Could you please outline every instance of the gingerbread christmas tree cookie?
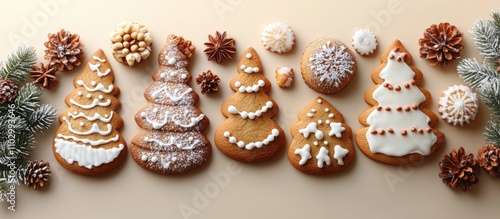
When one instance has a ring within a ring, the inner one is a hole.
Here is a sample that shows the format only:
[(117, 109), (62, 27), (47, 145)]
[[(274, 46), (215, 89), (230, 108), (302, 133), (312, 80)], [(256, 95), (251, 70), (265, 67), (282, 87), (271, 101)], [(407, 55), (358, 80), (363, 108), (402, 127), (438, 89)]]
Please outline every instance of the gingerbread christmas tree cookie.
[(305, 173), (319, 175), (335, 173), (343, 170), (351, 164), (355, 157), (355, 150), (351, 138), (352, 132), (350, 127), (343, 123), (343, 115), (338, 111), (323, 98), (318, 97), (299, 111), (298, 116), (299, 120), (290, 127), (292, 139), (288, 152), (288, 157), (291, 164), (297, 169)]
[(356, 132), (356, 142), (363, 153), (371, 159), (385, 163), (395, 165), (419, 161), (432, 154), (442, 146), (445, 140), (445, 134), (434, 128), (438, 122), (438, 117), (431, 111), (425, 108), (431, 101), (431, 94), (423, 88), (419, 87), (423, 79), (423, 75), (421, 71), (412, 65), (412, 57), (404, 47), (399, 40), (395, 40), (382, 55), (381, 60), (382, 64), (372, 72), (372, 79), (377, 85), (369, 89), (365, 95), (365, 101), (372, 107), (363, 112), (359, 117), (360, 123), (367, 127), (361, 129)]
[(58, 162), (64, 167), (76, 173), (84, 175), (98, 175), (107, 172), (116, 167), (122, 162), (126, 155), (126, 143), (124, 139), (118, 131), (123, 125), (123, 120), (115, 111), (122, 105), (116, 97), (120, 92), (119, 88), (113, 84), (114, 78), (114, 73), (103, 51), (99, 48), (85, 64), (84, 68), (82, 73), (74, 79), (74, 83), (75, 89), (66, 97), (65, 102), (70, 107), (66, 111), (62, 112), (59, 118), (61, 125), (56, 132), (53, 147), (54, 154)]
[(216, 130), (214, 141), (219, 150), (228, 156), (236, 160), (246, 162), (258, 162), (270, 159), (278, 154), (283, 149), (285, 142), (285, 134), (278, 124), (271, 119), (279, 112), (278, 106), (274, 100), (266, 94), (271, 89), (271, 82), (262, 74), (263, 70), (259, 56), (253, 48), (248, 48), (243, 54), (238, 63), (238, 75), (231, 80), (230, 85), (231, 89), (236, 93), (222, 104), (221, 109), (222, 114), (227, 118)]
[(191, 82), (192, 74), (186, 70), (189, 64), (188, 60), (195, 48), (191, 45), (191, 41), (186, 40), (179, 36), (169, 35), (163, 48), (157, 57), (160, 65), (153, 74), (154, 83), (146, 89), (144, 95), (149, 103), (136, 114), (135, 119), (141, 130), (132, 140), (130, 150), (132, 157), (141, 167), (154, 172), (164, 174), (176, 174), (185, 172), (201, 166), (208, 160), (211, 154), (211, 145), (208, 139), (201, 132), (209, 126), (209, 119), (194, 105), (199, 101), (199, 97), (187, 83)]

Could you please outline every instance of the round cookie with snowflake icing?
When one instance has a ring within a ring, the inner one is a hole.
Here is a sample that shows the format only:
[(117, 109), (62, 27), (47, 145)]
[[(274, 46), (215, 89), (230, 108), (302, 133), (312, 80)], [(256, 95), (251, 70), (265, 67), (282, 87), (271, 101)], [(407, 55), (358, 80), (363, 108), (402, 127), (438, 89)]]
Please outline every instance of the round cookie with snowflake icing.
[(342, 90), (355, 75), (357, 71), (357, 65), (355, 57), (352, 51), (348, 48), (346, 44), (336, 39), (326, 37), (317, 40), (308, 45), (301, 58), (301, 73), (304, 80), (307, 85), (314, 90), (320, 93), (327, 94), (332, 94)]
[(478, 109), (478, 102), (477, 95), (471, 91), (469, 87), (461, 85), (453, 85), (446, 90), (442, 92), (438, 105), (440, 114), (442, 119), (451, 124), (455, 126), (459, 125), (462, 126), (466, 123), (470, 123), (471, 120), (474, 120)]

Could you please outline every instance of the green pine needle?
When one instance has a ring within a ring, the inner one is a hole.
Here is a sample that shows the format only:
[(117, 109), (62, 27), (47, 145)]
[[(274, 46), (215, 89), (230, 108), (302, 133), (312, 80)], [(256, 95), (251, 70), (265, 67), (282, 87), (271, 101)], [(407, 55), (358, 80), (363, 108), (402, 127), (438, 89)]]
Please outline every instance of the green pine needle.
[(500, 125), (499, 121), (489, 121), (487, 125), (486, 124), (486, 129), (484, 133), (484, 135), (486, 139), (487, 142), (496, 146), (500, 146)]
[(0, 79), (9, 79), (13, 81), (18, 85), (26, 81), (28, 75), (31, 68), (36, 62), (36, 52), (33, 46), (25, 46), (19, 47), (16, 53), (9, 55), (5, 63), (0, 63)]
[(21, 88), (18, 92), (18, 96), (14, 103), (16, 107), (16, 114), (25, 118), (26, 119), (28, 114), (33, 112), (36, 108), (40, 106), (39, 99), (43, 92), (43, 91), (32, 83), (27, 83), (26, 85)]
[(500, 32), (500, 12), (498, 11), (492, 11), (491, 15), (492, 17), (492, 23), (494, 27), (495, 27), (497, 32)]
[(43, 105), (32, 113), (27, 120), (27, 125), (30, 132), (34, 133), (38, 133), (42, 131), (44, 129), (48, 129), (51, 125), (53, 121), (57, 118), (57, 115), (56, 110), (50, 105), (46, 104), (44, 105)]
[(476, 59), (467, 58), (462, 60), (461, 60), (457, 67), (458, 74), (460, 78), (461, 78), (472, 87), (477, 88), (481, 87), (484, 84), (493, 81), (500, 80), (500, 75), (491, 67), (487, 65), (478, 63)]
[(493, 117), (496, 119), (500, 119), (500, 83), (499, 79), (494, 81), (484, 84), (479, 91), (479, 96), (485, 105), (489, 108), (491, 112)]
[(499, 39), (500, 31), (496, 27), (493, 20), (478, 20), (474, 25), (471, 33), (475, 42), (476, 47), (480, 52), (481, 55), (487, 60), (491, 62), (497, 62), (500, 57), (500, 37)]

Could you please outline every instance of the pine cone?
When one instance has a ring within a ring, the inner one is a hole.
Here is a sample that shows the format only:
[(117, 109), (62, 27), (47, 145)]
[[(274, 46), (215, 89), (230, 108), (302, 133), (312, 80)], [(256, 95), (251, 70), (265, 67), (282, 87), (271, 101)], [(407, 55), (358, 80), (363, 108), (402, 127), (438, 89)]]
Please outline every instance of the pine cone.
[(478, 149), (478, 160), (479, 166), (486, 170), (491, 177), (500, 177), (499, 159), (500, 149), (497, 147), (493, 145), (486, 145)]
[(179, 50), (183, 52), (183, 54), (187, 56), (189, 58), (191, 58), (196, 47), (191, 44), (193, 43), (189, 40), (185, 40), (182, 36), (174, 36), (174, 38), (173, 39), (177, 41), (177, 43)]
[(12, 80), (8, 79), (0, 79), (0, 105), (5, 103), (14, 101), (18, 94), (18, 88), (17, 86)]
[(477, 169), (477, 162), (474, 158), (474, 154), (466, 154), (464, 148), (460, 147), (457, 153), (453, 148), (450, 154), (444, 155), (444, 159), (439, 162), (440, 170), (439, 177), (442, 178), (443, 183), (444, 183), (452, 188), (456, 188), (458, 185), (462, 185), (462, 190), (465, 191), (471, 190), (472, 184), (477, 184), (479, 180), (476, 176), (477, 174), (476, 167)]
[(35, 160), (36, 161), (31, 162), (27, 168), (25, 178), (26, 176), (26, 186), (28, 187), (32, 187), (36, 190), (43, 187), (47, 184), (49, 183), (49, 179), (51, 175), (51, 173), (50, 166), (48, 162), (39, 161)]
[(456, 27), (447, 23), (441, 23), (437, 25), (433, 24), (424, 32), (424, 37), (419, 40), (420, 50), (420, 57), (426, 59), (430, 60), (432, 66), (436, 66), (438, 63), (442, 69), (453, 62), (451, 60), (460, 58), (460, 52), (463, 48), (462, 40), (463, 38), (463, 33), (459, 31)]
[(50, 61), (50, 64), (56, 67), (57, 71), (63, 72), (61, 71), (71, 70), (75, 67), (79, 66), (84, 56), (84, 53), (82, 49), (84, 45), (79, 41), (80, 37), (76, 34), (72, 34), (68, 31), (62, 29), (55, 34), (50, 33), (48, 36), (49, 40), (43, 44), (46, 46), (45, 54), (44, 58)]
[(201, 74), (196, 78), (196, 82), (197, 84), (201, 84), (201, 93), (203, 94), (207, 93), (210, 94), (218, 92), (218, 83), (220, 82), (220, 78), (209, 70), (206, 72), (204, 72)]
[(56, 71), (55, 67), (49, 64), (44, 65), (43, 63), (40, 63), (40, 67), (34, 66), (32, 67), (32, 71), (30, 71), (31, 77), (34, 81), (36, 83), (37, 83), (41, 84), (43, 88), (50, 89), (51, 89), (56, 85), (58, 84), (58, 79), (56, 75), (55, 76)]

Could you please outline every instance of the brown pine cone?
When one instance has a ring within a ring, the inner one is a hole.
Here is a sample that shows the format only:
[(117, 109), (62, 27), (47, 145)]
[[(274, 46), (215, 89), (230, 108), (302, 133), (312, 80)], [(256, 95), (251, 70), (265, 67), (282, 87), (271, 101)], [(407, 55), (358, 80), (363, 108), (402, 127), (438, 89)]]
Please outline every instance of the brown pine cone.
[(477, 162), (474, 158), (474, 156), (472, 153), (467, 155), (463, 147), (460, 147), (457, 153), (453, 148), (450, 154), (444, 155), (444, 159), (438, 163), (441, 171), (439, 175), (443, 182), (444, 183), (452, 188), (455, 188), (459, 185), (461, 185), (463, 191), (471, 190), (473, 184), (478, 184), (477, 172), (476, 170), (477, 166)]
[(44, 65), (43, 63), (40, 63), (40, 67), (34, 66), (32, 67), (32, 71), (30, 71), (31, 77), (34, 81), (36, 83), (41, 84), (43, 88), (50, 89), (54, 88), (58, 83), (58, 79), (56, 75), (55, 76), (56, 71), (55, 67), (48, 64)]
[(204, 72), (201, 74), (196, 78), (196, 82), (197, 84), (201, 84), (201, 93), (203, 94), (207, 93), (210, 94), (218, 92), (218, 83), (220, 82), (220, 78), (209, 70), (206, 72)]
[(500, 173), (499, 160), (500, 149), (497, 147), (493, 145), (486, 145), (478, 149), (478, 160), (479, 166), (486, 170), (491, 177), (500, 177)]
[(80, 42), (80, 38), (78, 34), (72, 34), (68, 31), (62, 29), (55, 34), (51, 33), (48, 36), (49, 40), (43, 44), (46, 46), (45, 54), (44, 58), (50, 61), (50, 64), (54, 66), (58, 71), (63, 72), (61, 71), (71, 70), (75, 67), (79, 66), (84, 56), (84, 53), (82, 49), (84, 45)]
[(36, 190), (43, 187), (47, 184), (49, 183), (49, 179), (51, 175), (51, 173), (50, 166), (48, 162), (43, 162), (43, 160), (39, 161), (35, 160), (36, 161), (31, 162), (27, 168), (25, 176), (26, 178), (26, 186), (28, 187), (32, 187)]
[(18, 92), (18, 88), (17, 86), (12, 80), (8, 79), (0, 79), (0, 105), (5, 103), (14, 101), (17, 96)]
[(426, 59), (430, 60), (430, 65), (435, 66), (439, 64), (442, 69), (453, 62), (451, 60), (460, 58), (460, 52), (463, 48), (462, 40), (463, 38), (463, 33), (459, 31), (456, 27), (446, 22), (447, 23), (439, 23), (438, 25), (434, 24), (425, 30), (423, 38), (419, 39), (420, 50), (420, 57)]

